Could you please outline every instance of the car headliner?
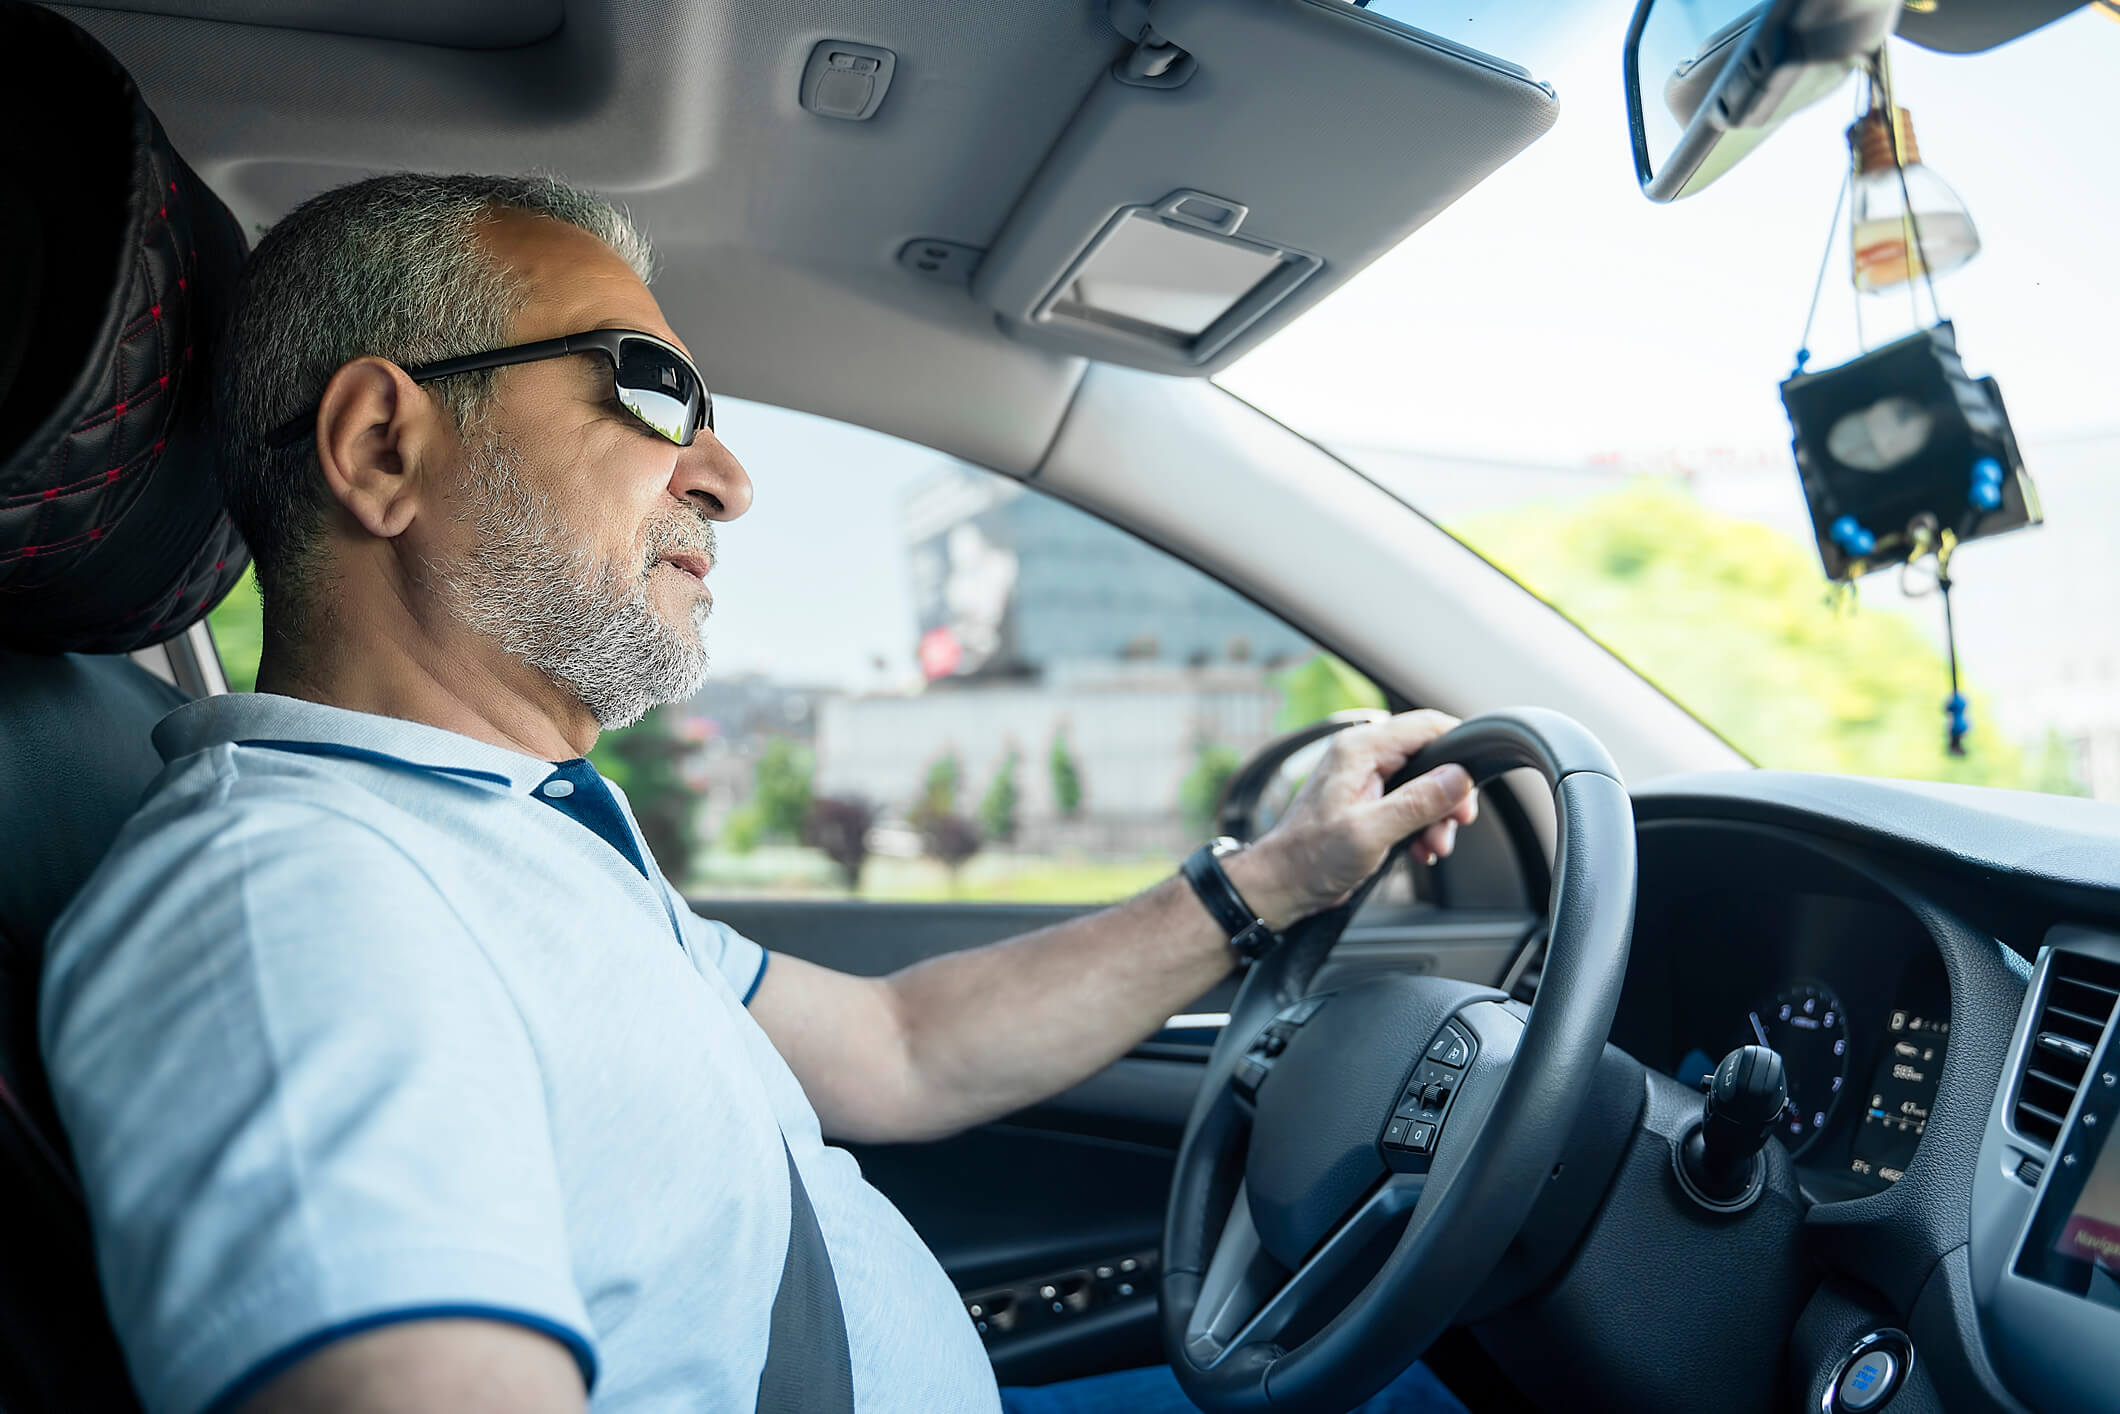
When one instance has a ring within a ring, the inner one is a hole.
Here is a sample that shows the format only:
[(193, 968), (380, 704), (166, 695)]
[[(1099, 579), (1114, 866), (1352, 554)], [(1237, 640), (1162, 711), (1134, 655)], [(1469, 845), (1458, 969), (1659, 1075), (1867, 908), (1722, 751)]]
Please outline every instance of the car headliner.
[[(1090, 0), (981, 5), (919, 0), (827, 5), (815, 0), (706, 4), (549, 0), (125, 0), (126, 9), (60, 5), (128, 65), (179, 149), (256, 234), (306, 196), (377, 170), (549, 171), (623, 202), (659, 248), (655, 292), (718, 392), (842, 418), (1019, 475), (1035, 469), (1063, 418), (1084, 364), (1012, 341), (964, 290), (900, 268), (896, 252), (914, 237), (987, 246), (1079, 102), (1124, 46)], [(799, 78), (812, 47), (830, 38), (886, 45), (900, 56), (889, 98), (870, 122), (828, 121), (799, 107)]]

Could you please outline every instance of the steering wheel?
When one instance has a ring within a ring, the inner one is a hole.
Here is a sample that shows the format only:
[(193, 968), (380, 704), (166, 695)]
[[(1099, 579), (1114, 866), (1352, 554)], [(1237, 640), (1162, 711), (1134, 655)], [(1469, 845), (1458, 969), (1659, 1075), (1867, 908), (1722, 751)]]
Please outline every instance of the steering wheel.
[(1550, 786), (1559, 824), (1547, 950), (1539, 992), (1527, 1017), (1494, 988), (1431, 976), (1385, 976), (1321, 996), (1306, 995), (1311, 981), (1382, 870), (1339, 906), (1299, 923), (1245, 975), (1188, 1120), (1167, 1209), (1160, 1290), (1166, 1353), (1189, 1398), (1210, 1414), (1265, 1410), (1344, 1411), (1384, 1388), (1442, 1334), (1504, 1253), (1549, 1179), (1587, 1093), (1617, 1006), (1633, 924), (1637, 864), (1631, 803), (1609, 754), (1585, 728), (1559, 712), (1525, 707), (1476, 717), (1419, 751), (1392, 784), (1455, 761), (1480, 785), (1515, 767), (1535, 768)]

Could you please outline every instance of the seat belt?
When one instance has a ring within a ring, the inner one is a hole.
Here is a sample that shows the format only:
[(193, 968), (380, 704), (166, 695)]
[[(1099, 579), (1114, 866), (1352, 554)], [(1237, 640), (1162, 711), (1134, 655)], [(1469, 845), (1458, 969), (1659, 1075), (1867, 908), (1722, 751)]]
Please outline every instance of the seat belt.
[(768, 1345), (756, 1401), (757, 1414), (851, 1414), (854, 1409), (847, 1330), (829, 1253), (802, 1179), (783, 1136), (790, 1188), (790, 1236), (781, 1279), (771, 1311)]
[[(814, 1210), (783, 1133), (790, 1197), (790, 1234), (780, 1282), (771, 1310), (767, 1352), (760, 1378), (756, 1407), (758, 1414), (853, 1414), (849, 1342), (832, 1263)], [(536, 796), (599, 835), (646, 876), (649, 872), (606, 782), (586, 759), (557, 764), (554, 774), (538, 786)]]

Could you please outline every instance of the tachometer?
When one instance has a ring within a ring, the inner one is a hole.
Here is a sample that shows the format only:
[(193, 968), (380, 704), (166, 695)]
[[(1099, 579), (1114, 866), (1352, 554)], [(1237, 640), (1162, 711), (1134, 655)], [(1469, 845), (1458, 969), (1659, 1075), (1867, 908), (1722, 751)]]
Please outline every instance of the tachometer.
[(1749, 1025), (1758, 1042), (1779, 1051), (1785, 1061), (1790, 1105), (1783, 1115), (1779, 1132), (1792, 1155), (1801, 1154), (1826, 1125), (1847, 1079), (1849, 1047), (1843, 1007), (1835, 995), (1821, 984), (1804, 982), (1789, 986), (1748, 1014)]

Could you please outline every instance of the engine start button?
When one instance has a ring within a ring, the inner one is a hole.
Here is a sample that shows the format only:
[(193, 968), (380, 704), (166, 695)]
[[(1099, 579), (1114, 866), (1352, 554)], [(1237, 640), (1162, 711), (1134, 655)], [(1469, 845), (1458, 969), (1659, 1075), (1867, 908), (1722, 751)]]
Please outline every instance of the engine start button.
[(1882, 1408), (1897, 1391), (1911, 1366), (1913, 1356), (1910, 1341), (1901, 1331), (1880, 1329), (1859, 1340), (1835, 1372), (1825, 1405), (1830, 1414), (1861, 1414)]

